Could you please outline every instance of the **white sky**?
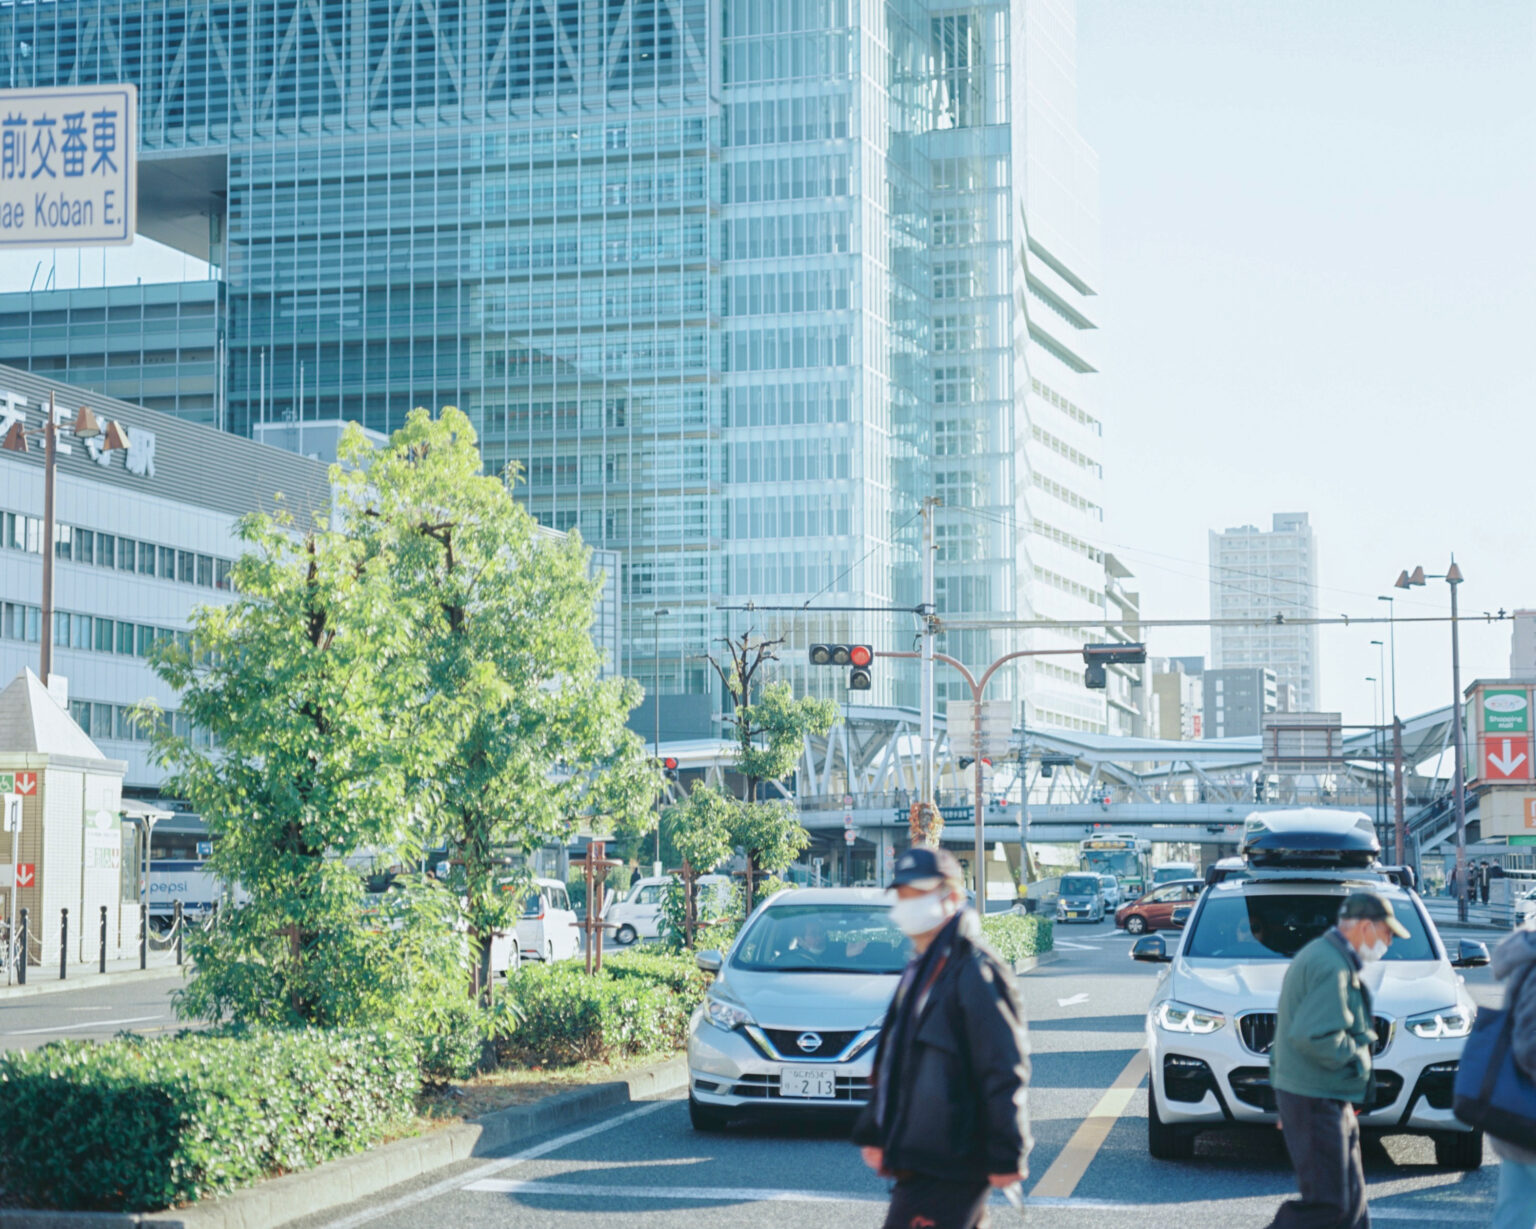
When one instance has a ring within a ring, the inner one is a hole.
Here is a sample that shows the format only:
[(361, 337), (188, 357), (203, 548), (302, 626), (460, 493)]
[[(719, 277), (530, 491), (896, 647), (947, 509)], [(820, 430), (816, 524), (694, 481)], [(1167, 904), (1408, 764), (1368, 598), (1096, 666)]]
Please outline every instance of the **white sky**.
[[(1079, 125), (1099, 153), (1104, 247), (1102, 300), (1107, 538), (1138, 575), (1148, 618), (1207, 615), (1207, 530), (1251, 523), (1267, 528), (1273, 511), (1308, 511), (1318, 537), (1322, 613), (1376, 614), (1402, 567), (1443, 573), (1453, 550), (1465, 574), (1463, 610), (1536, 607), (1536, 521), (1527, 489), (1536, 446), (1531, 350), (1536, 323), (1536, 62), (1536, 7), (1523, 0), (1349, 0), (1079, 0)], [(1380, 628), (1322, 630), (1321, 703), (1355, 721), (1371, 720)], [(1450, 701), (1448, 625), (1397, 629), (1398, 710), (1407, 715)], [(1508, 624), (1463, 628), (1463, 679), (1508, 673)], [(1397, 603), (1398, 613), (1447, 613), (1446, 584), (1437, 581)], [(1164, 632), (1151, 639), (1152, 652), (1206, 652), (1205, 632)]]
[[(1273, 511), (1308, 511), (1319, 539), (1322, 611), (1366, 617), (1386, 607), (1376, 601), (1404, 566), (1442, 572), (1453, 550), (1467, 576), (1462, 599), (1467, 611), (1536, 605), (1536, 520), (1525, 487), (1536, 449), (1532, 340), (1536, 317), (1536, 7), (1525, 0), (1283, 0), (1079, 0), (1079, 123), (1100, 156), (1104, 253), (1101, 301), (1108, 544), (1137, 572), (1147, 617), (1204, 617), (1208, 612), (1206, 530), (1251, 522), (1265, 528)], [(1322, 631), (1321, 705), (1370, 721), (1381, 627)], [(142, 240), (129, 249), (58, 254), (56, 286), (205, 276), (200, 263)], [(1399, 708), (1406, 715), (1445, 703), (1451, 692), (1447, 626), (1400, 627), (1397, 644)], [(1463, 629), (1464, 678), (1507, 672), (1508, 625)], [(50, 261), (0, 255), (0, 288), (43, 287)], [(1206, 653), (1203, 630), (1151, 635), (1153, 653)], [(1445, 613), (1445, 584), (1436, 582), (1397, 604), (1401, 615)]]

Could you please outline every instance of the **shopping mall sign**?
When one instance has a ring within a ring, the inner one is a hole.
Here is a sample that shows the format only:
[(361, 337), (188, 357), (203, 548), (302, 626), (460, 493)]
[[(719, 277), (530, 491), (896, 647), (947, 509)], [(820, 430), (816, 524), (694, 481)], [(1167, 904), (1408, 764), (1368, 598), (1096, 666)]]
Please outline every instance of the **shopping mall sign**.
[(0, 249), (82, 247), (132, 244), (136, 220), (137, 90), (133, 84), (0, 90)]
[(1485, 734), (1517, 732), (1528, 732), (1530, 728), (1530, 708), (1528, 692), (1524, 689), (1485, 689), (1481, 692), (1483, 729)]

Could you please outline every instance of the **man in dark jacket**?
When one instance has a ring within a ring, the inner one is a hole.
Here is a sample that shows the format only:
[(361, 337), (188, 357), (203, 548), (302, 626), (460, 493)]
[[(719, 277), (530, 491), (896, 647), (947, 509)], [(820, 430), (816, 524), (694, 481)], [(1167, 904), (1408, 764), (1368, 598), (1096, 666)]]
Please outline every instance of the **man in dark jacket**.
[(1005, 964), (981, 942), (979, 921), (966, 905), (960, 869), (954, 857), (941, 849), (913, 848), (897, 859), (892, 886), (898, 896), (891, 918), (913, 941), (914, 952), (886, 1015), (875, 1065), (873, 1094), (853, 1134), (871, 1168), (895, 1180), (885, 1229), (971, 1229), (985, 1224), (989, 1191), (1017, 1187), (1027, 1171), (1026, 1156), (1030, 1146), (1026, 1102), (1029, 1066), (1025, 1016), (1017, 986)]
[[(1512, 1049), (1516, 1065), (1530, 1079), (1536, 1083), (1536, 929), (1526, 925), (1503, 940), (1494, 950), (1491, 967), (1495, 978), (1505, 984), (1505, 1010), (1512, 1015)], [(1527, 1229), (1536, 1224), (1536, 1141), (1528, 1141), (1530, 1147), (1489, 1135), (1493, 1150), (1500, 1156), (1498, 1195), (1490, 1229)]]
[(1269, 1229), (1368, 1229), (1370, 1221), (1365, 1193), (1359, 1128), (1354, 1106), (1366, 1100), (1372, 1077), (1372, 1002), (1360, 977), (1366, 964), (1383, 957), (1394, 936), (1409, 937), (1387, 900), (1375, 892), (1359, 891), (1345, 899), (1336, 925), (1298, 951), (1282, 982), (1276, 1032), (1270, 1055), (1270, 1079), (1276, 1094), (1284, 1141), (1297, 1175), (1301, 1198), (1283, 1203)]

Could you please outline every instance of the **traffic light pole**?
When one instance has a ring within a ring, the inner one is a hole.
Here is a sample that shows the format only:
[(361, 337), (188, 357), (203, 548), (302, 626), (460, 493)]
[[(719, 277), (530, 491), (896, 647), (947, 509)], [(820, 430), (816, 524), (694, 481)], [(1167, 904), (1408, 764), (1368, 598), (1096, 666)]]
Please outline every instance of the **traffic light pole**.
[[(987, 685), (1002, 666), (1019, 658), (1048, 655), (1081, 655), (1082, 649), (1056, 649), (1022, 650), (1003, 655), (988, 666), (978, 679), (963, 663), (945, 654), (932, 652), (931, 646), (924, 646), (932, 661), (942, 662), (958, 670), (971, 690), (974, 702), (974, 737), (977, 744), (975, 762), (974, 791), (974, 863), (973, 870), (976, 907), (980, 913), (985, 913), (985, 846), (983, 781), (984, 763), (980, 753), (981, 717), (981, 701)], [(875, 656), (881, 658), (931, 660), (924, 653), (876, 651)]]
[(924, 807), (933, 805), (933, 766), (935, 691), (934, 668), (935, 577), (933, 509), (939, 502), (935, 497), (924, 498), (921, 512), (923, 520), (922, 565), (923, 604), (920, 609), (921, 629), (920, 711), (921, 753), (919, 803)]

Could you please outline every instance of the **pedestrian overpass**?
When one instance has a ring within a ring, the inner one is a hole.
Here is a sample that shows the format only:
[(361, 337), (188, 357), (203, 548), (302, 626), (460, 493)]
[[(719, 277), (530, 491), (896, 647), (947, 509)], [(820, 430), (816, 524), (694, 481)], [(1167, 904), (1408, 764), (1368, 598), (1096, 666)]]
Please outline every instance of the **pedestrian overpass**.
[[(1359, 730), (1342, 737), (1342, 753), (1326, 772), (1289, 772), (1266, 762), (1260, 736), (1178, 741), (1059, 730), (1015, 729), (1009, 757), (989, 770), (984, 781), (984, 841), (1016, 848), (1022, 837), (1033, 843), (1074, 842), (1104, 831), (1134, 831), (1160, 843), (1236, 845), (1246, 817), (1256, 811), (1302, 806), (1365, 812), (1377, 818), (1385, 838), (1392, 825), (1393, 760), (1390, 731)], [(813, 836), (813, 855), (840, 866), (850, 854), (874, 873), (856, 876), (883, 882), (883, 864), (907, 841), (907, 810), (920, 789), (920, 714), (910, 709), (853, 706), (828, 735), (810, 741), (791, 788), (781, 789)], [(1449, 805), (1451, 713), (1449, 706), (1403, 720), (1405, 822), (1412, 860), (1454, 837), (1454, 816)], [(974, 768), (961, 768), (941, 716), (935, 719), (935, 797), (945, 818), (942, 840), (959, 851), (974, 848)], [(662, 743), (661, 754), (677, 758), (682, 780), (702, 779), (729, 786), (733, 746), (726, 738)]]

